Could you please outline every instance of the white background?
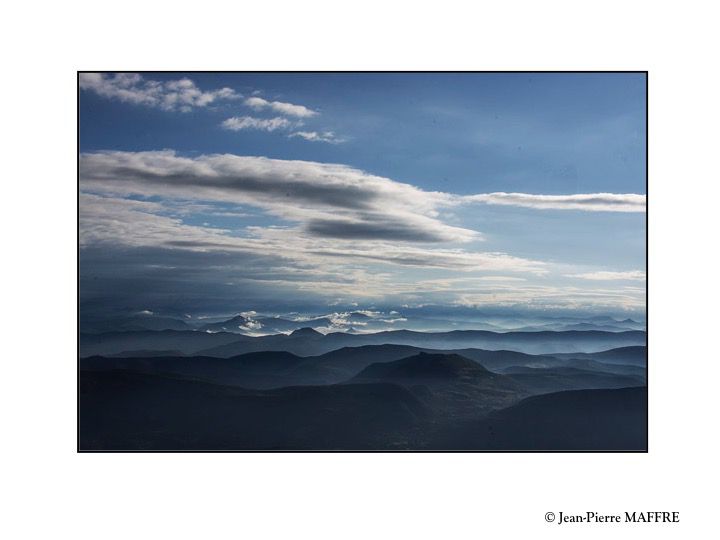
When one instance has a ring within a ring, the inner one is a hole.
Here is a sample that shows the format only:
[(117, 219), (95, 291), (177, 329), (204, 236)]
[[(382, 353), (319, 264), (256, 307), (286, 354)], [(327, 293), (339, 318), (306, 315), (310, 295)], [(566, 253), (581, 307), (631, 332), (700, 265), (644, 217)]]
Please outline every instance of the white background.
[[(151, 539), (438, 538), (618, 538), (707, 538), (717, 534), (717, 418), (718, 358), (717, 327), (718, 137), (717, 16), (710, 2), (499, 2), (494, 5), (477, 2), (280, 2), (258, 3), (116, 1), (5, 3), (2, 18), (2, 119), (3, 349), (0, 395), (2, 410), (1, 534), (5, 538)], [(650, 71), (649, 320), (650, 453), (638, 454), (76, 454), (76, 444), (76, 74), (76, 70), (198, 69), (219, 70), (319, 69), (435, 70), (582, 69), (646, 69)], [(680, 511), (679, 525), (549, 525), (543, 520), (546, 511), (620, 513), (627, 511)]]

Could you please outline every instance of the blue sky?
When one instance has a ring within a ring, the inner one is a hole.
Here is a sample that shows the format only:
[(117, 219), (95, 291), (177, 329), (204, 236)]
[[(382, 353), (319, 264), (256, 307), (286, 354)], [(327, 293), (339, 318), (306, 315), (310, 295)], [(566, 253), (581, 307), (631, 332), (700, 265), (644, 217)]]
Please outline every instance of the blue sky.
[(645, 276), (645, 75), (639, 74), (80, 74), (81, 301), (84, 310), (102, 312), (143, 310), (193, 316), (254, 310), (259, 312), (322, 311), (323, 306), (418, 306), (644, 314)]

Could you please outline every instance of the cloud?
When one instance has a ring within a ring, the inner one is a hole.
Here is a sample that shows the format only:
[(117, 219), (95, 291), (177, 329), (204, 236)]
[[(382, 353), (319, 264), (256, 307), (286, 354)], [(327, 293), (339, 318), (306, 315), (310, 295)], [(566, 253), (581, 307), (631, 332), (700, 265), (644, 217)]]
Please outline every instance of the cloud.
[(386, 216), (379, 216), (376, 221), (355, 221), (336, 219), (312, 219), (307, 222), (305, 230), (314, 235), (330, 238), (352, 239), (363, 239), (367, 240), (381, 238), (412, 242), (436, 242), (442, 240), (432, 223), (428, 223), (428, 227), (418, 227), (418, 222), (423, 218), (419, 217), (412, 221), (395, 220)]
[[(259, 258), (265, 262), (253, 280), (286, 284), (317, 292), (338, 295), (338, 287), (329, 284), (340, 279), (351, 279), (357, 295), (381, 296), (388, 291), (384, 276), (377, 271), (370, 273), (356, 265), (380, 264), (398, 268), (409, 267), (429, 269), (447, 269), (459, 272), (490, 271), (528, 272), (538, 274), (546, 272), (544, 263), (498, 253), (488, 253), (396, 242), (339, 239), (309, 236), (301, 228), (281, 227), (247, 227), (242, 235), (235, 231), (186, 224), (180, 218), (163, 214), (169, 209), (158, 203), (80, 193), (80, 244), (83, 249), (99, 247), (109, 251), (122, 248), (142, 249), (149, 248), (201, 254), (223, 254), (234, 255), (245, 279), (249, 279), (248, 261)], [(208, 258), (206, 271), (215, 272)], [(173, 267), (176, 263), (168, 257), (166, 266)]]
[(222, 127), (229, 130), (236, 131), (249, 129), (266, 131), (271, 132), (280, 129), (287, 129), (294, 124), (285, 118), (277, 117), (266, 119), (257, 118), (246, 116), (240, 117), (231, 117), (222, 122)]
[(259, 97), (254, 96), (247, 98), (244, 102), (245, 105), (256, 110), (270, 109), (280, 114), (302, 118), (308, 118), (318, 115), (319, 113), (304, 106), (285, 102), (273, 101), (269, 101)]
[(410, 247), (399, 247), (385, 244), (377, 246), (360, 245), (360, 246), (329, 247), (310, 252), (316, 255), (326, 257), (337, 257), (341, 259), (357, 259), (410, 267), (443, 269), (464, 272), (499, 271), (528, 272), (540, 275), (547, 272), (544, 262), (515, 257), (504, 253), (484, 252), (473, 252), (464, 250), (428, 249), (421, 249)]
[[(104, 152), (83, 153), (80, 157), (80, 240), (84, 261), (92, 253), (99, 266), (89, 266), (94, 276), (100, 267), (106, 272), (96, 284), (88, 272), (83, 277), (83, 302), (107, 302), (109, 294), (116, 305), (161, 312), (188, 288), (198, 292), (187, 297), (186, 314), (208, 306), (227, 305), (229, 299), (285, 302), (327, 299), (402, 299), (399, 303), (438, 302), (472, 306), (513, 305), (548, 307), (618, 306), (633, 309), (643, 307), (644, 289), (586, 284), (577, 287), (541, 286), (578, 267), (558, 269), (550, 264), (501, 252), (477, 251), (482, 234), (445, 222), (445, 213), (468, 201), (456, 194), (429, 191), (343, 165), (219, 154), (182, 157), (171, 151), (149, 152)], [(232, 230), (196, 225), (206, 220), (198, 214), (245, 212), (249, 205), (281, 220)], [(594, 280), (629, 279), (640, 285), (644, 272), (602, 272), (571, 275), (579, 279)], [(120, 292), (132, 296), (151, 289), (157, 291), (147, 303), (129, 302)]]
[(299, 137), (308, 141), (319, 142), (325, 142), (335, 144), (343, 143), (346, 140), (336, 136), (334, 132), (330, 131), (319, 132), (315, 131), (307, 132), (309, 131), (298, 131), (290, 134), (289, 137)]
[(422, 278), (438, 275), (431, 269), (418, 274), (416, 269), (407, 274), (401, 268), (391, 274), (372, 268), (357, 268), (347, 261), (334, 266), (319, 256), (312, 266), (273, 254), (221, 250), (201, 251), (162, 247), (127, 247), (119, 242), (85, 246), (81, 251), (81, 314), (149, 309), (157, 313), (191, 313), (195, 316), (204, 314), (236, 312), (263, 307), (263, 312), (299, 310), (321, 313), (323, 305), (340, 303), (345, 306), (374, 305), (379, 301), (388, 306), (417, 305), (489, 307), (516, 306), (546, 310), (551, 308), (574, 309), (583, 308), (644, 309), (644, 288), (629, 290), (624, 287), (545, 287), (521, 283), (509, 283), (504, 287), (494, 283), (470, 282), (448, 287)]
[(320, 237), (307, 234), (301, 227), (252, 227), (233, 231), (188, 224), (174, 213), (175, 207), (161, 202), (142, 201), (85, 193), (80, 194), (81, 289), (83, 311), (116, 309), (151, 310), (157, 313), (175, 309), (185, 313), (200, 313), (224, 310), (233, 305), (237, 311), (249, 310), (260, 303), (268, 309), (274, 304), (281, 305), (289, 300), (303, 304), (341, 297), (356, 300), (370, 299), (401, 303), (437, 303), (467, 306), (520, 306), (542, 308), (586, 308), (590, 306), (614, 308), (641, 309), (644, 305), (644, 287), (608, 287), (561, 286), (545, 281), (552, 277), (547, 264), (502, 253), (480, 252), (421, 243)]
[(258, 207), (281, 219), (300, 224), (307, 235), (331, 238), (359, 238), (389, 241), (442, 242), (468, 242), (482, 237), (475, 231), (446, 224), (439, 218), (439, 208), (452, 203), (452, 197), (447, 194), (424, 191), (413, 186), (370, 174), (342, 165), (228, 155), (204, 155), (192, 158), (178, 156), (172, 151), (148, 152), (120, 152), (108, 151), (82, 154), (80, 160), (80, 176), (83, 189), (105, 194), (150, 196), (241, 204)]
[(169, 210), (161, 203), (100, 196), (81, 192), (80, 199), (80, 247), (95, 245), (121, 245), (132, 247), (167, 245), (171, 241), (181, 237), (185, 242), (199, 243), (228, 243), (222, 229), (197, 227), (184, 224), (180, 218), (164, 215)]
[(505, 288), (495, 286), (491, 289), (481, 290), (475, 290), (470, 292), (454, 291), (454, 295), (442, 292), (443, 297), (455, 296), (454, 304), (474, 308), (481, 308), (491, 306), (499, 306), (533, 308), (540, 308), (544, 310), (561, 309), (603, 309), (642, 310), (645, 306), (645, 297), (644, 292), (632, 291), (625, 291), (621, 289), (588, 289), (576, 287), (544, 286), (539, 285), (521, 286), (513, 285)]
[(168, 111), (175, 111), (188, 112), (196, 107), (204, 107), (216, 101), (238, 99), (243, 96), (230, 88), (224, 87), (216, 90), (204, 91), (198, 88), (194, 82), (187, 78), (176, 80), (164, 81), (146, 80), (141, 75), (134, 73), (119, 73), (112, 75), (105, 73), (80, 73), (79, 78), (79, 85), (82, 90), (91, 91), (103, 97), (133, 104), (155, 107)]
[(646, 281), (646, 273), (643, 271), (636, 270), (634, 271), (599, 271), (587, 273), (574, 274), (566, 275), (566, 277), (576, 278), (585, 280), (604, 281), (626, 280), (639, 281)]
[(472, 195), (463, 197), (464, 202), (480, 202), (493, 205), (500, 205), (515, 206), (539, 209), (548, 209), (612, 212), (646, 212), (646, 196), (639, 194), (618, 194), (606, 193), (559, 195), (546, 195), (496, 192), (492, 193)]
[(503, 284), (512, 283), (523, 283), (527, 281), (525, 277), (509, 276), (487, 275), (489, 276), (474, 276), (452, 277), (447, 277), (431, 279), (426, 279), (416, 282), (417, 290), (440, 291), (444, 291), (452, 289), (463, 289), (472, 288), (480, 286), (488, 286), (487, 283), (499, 283), (501, 288)]

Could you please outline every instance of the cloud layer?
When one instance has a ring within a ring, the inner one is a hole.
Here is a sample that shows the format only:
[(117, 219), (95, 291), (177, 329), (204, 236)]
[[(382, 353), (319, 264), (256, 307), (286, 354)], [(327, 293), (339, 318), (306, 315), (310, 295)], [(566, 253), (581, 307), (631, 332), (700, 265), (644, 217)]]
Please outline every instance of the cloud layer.
[[(131, 104), (154, 107), (167, 111), (188, 112), (196, 108), (201, 108), (222, 100), (234, 100), (243, 99), (243, 95), (228, 87), (203, 91), (189, 78), (167, 81), (149, 80), (136, 73), (80, 73), (79, 78), (80, 89), (91, 92), (108, 99), (112, 99)], [(346, 139), (338, 136), (332, 131), (293, 131), (304, 125), (305, 120), (318, 116), (319, 112), (302, 105), (279, 101), (271, 101), (258, 96), (245, 98), (242, 104), (256, 111), (270, 111), (280, 116), (265, 118), (250, 116), (236, 116), (228, 118), (220, 124), (222, 128), (232, 131), (251, 130), (271, 132), (282, 131), (290, 138), (300, 138), (307, 141), (337, 144), (343, 143)]]
[[(594, 288), (541, 285), (555, 269), (552, 264), (500, 252), (477, 251), (482, 234), (447, 223), (446, 214), (459, 206), (481, 202), (483, 195), (462, 196), (425, 190), (343, 165), (220, 154), (183, 157), (173, 152), (104, 152), (83, 153), (80, 158), (80, 242), (86, 258), (90, 253), (118, 287), (159, 289), (158, 298), (178, 283), (202, 283), (208, 294), (198, 293), (197, 303), (222, 304), (230, 294), (250, 298), (263, 293), (281, 301), (285, 294), (298, 298), (335, 297), (447, 302), (469, 306), (531, 304), (542, 306), (614, 305), (634, 309), (643, 304), (643, 288)], [(194, 215), (245, 216), (249, 205), (282, 221), (226, 229), (198, 223)], [(555, 275), (591, 281), (642, 280), (645, 273), (603, 271), (569, 274), (567, 267)], [(106, 290), (94, 290), (91, 282), (83, 284), (87, 299), (106, 298)], [(116, 275), (120, 257), (125, 261), (122, 277)]]
[(568, 210), (613, 212), (646, 212), (646, 196), (637, 194), (618, 194), (606, 193), (559, 195), (541, 195), (533, 194), (496, 192), (469, 196), (464, 198), (470, 202), (480, 202), (493, 205), (515, 206), (539, 209)]
[[(307, 235), (317, 237), (389, 241), (462, 243), (483, 239), (479, 232), (447, 224), (441, 219), (440, 210), (460, 204), (484, 203), (517, 205), (545, 209), (581, 209), (585, 211), (639, 211), (644, 208), (644, 196), (607, 194), (554, 196), (511, 194), (506, 197), (490, 194), (463, 196), (427, 191), (343, 165), (220, 154), (182, 157), (171, 151), (145, 152), (125, 152), (108, 151), (83, 154), (80, 161), (81, 180), (84, 188), (101, 193), (234, 203), (258, 207), (279, 218), (298, 224)], [(236, 127), (254, 124), (254, 120), (236, 119)]]
[(280, 218), (301, 224), (305, 232), (314, 236), (406, 241), (411, 242), (466, 242), (481, 238), (476, 231), (449, 225), (440, 220), (438, 208), (451, 202), (451, 197), (446, 194), (424, 191), (412, 186), (341, 165), (229, 155), (208, 155), (191, 158), (181, 157), (170, 151), (156, 152), (100, 152), (81, 155), (80, 165), (81, 181), (84, 188), (106, 193), (125, 195), (158, 196), (182, 199), (231, 202), (259, 207)]
[[(80, 243), (84, 261), (93, 260), (85, 267), (92, 268), (83, 287), (85, 298), (98, 297), (104, 303), (117, 292), (116, 302), (126, 302), (139, 296), (163, 298), (172, 305), (176, 296), (167, 297), (169, 291), (182, 291), (183, 303), (197, 295), (197, 304), (187, 309), (208, 309), (234, 299), (261, 297), (282, 299), (347, 297), (355, 299), (383, 299), (393, 295), (412, 297), (412, 281), (402, 286), (401, 276), (407, 272), (519, 272), (541, 275), (546, 271), (543, 263), (499, 253), (476, 252), (409, 243), (343, 239), (308, 236), (298, 229), (287, 227), (249, 227), (241, 237), (234, 231), (188, 224), (169, 207), (161, 203), (82, 193), (80, 197)], [(104, 286), (97, 290), (91, 276), (101, 277)], [(109, 291), (107, 281), (115, 284)]]
[(169, 111), (175, 111), (188, 112), (194, 108), (203, 107), (220, 100), (228, 100), (239, 99), (243, 97), (230, 88), (226, 87), (209, 91), (203, 91), (191, 80), (187, 78), (162, 82), (144, 79), (141, 75), (130, 73), (120, 73), (113, 75), (102, 73), (80, 73), (79, 78), (79, 85), (82, 90), (91, 91), (105, 98), (116, 99), (123, 102), (154, 107)]
[(646, 275), (645, 271), (635, 270), (633, 271), (600, 271), (585, 273), (566, 275), (569, 277), (587, 280), (600, 281), (614, 281), (621, 280), (644, 281), (646, 280)]

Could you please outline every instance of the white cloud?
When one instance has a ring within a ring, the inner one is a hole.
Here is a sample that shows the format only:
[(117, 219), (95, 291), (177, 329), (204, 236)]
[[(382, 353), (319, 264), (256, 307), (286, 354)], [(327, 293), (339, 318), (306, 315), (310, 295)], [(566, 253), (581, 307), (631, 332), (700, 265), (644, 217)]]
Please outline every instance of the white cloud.
[[(228, 275), (227, 283), (244, 283), (250, 287), (282, 287), (312, 295), (349, 298), (383, 298), (398, 294), (406, 302), (431, 301), (454, 302), (461, 305), (511, 305), (579, 307), (593, 305), (635, 308), (643, 306), (644, 290), (589, 283), (576, 287), (540, 287), (532, 284), (586, 268), (556, 268), (546, 263), (498, 252), (485, 252), (455, 247), (481, 238), (480, 233), (445, 223), (444, 213), (466, 200), (454, 194), (427, 191), (343, 165), (228, 155), (177, 156), (173, 151), (154, 152), (97, 152), (80, 155), (80, 241), (82, 247), (159, 249), (190, 258), (222, 259), (238, 265), (218, 270)], [(251, 205), (285, 221), (281, 225), (228, 230), (188, 224), (185, 220), (194, 212), (233, 211)], [(614, 272), (571, 273), (572, 278), (591, 280), (645, 280), (644, 271)], [(249, 261), (257, 261), (252, 269)]]
[(192, 158), (180, 157), (171, 151), (151, 152), (106, 152), (82, 154), (80, 160), (81, 183), (84, 189), (109, 194), (152, 196), (250, 205), (264, 209), (276, 217), (301, 224), (305, 234), (309, 236), (353, 240), (379, 240), (413, 242), (467, 242), (481, 239), (481, 235), (475, 231), (446, 224), (440, 218), (439, 208), (453, 203), (449, 194), (424, 191), (413, 186), (370, 174), (342, 165), (228, 155), (204, 155)]
[(337, 144), (344, 142), (344, 139), (337, 137), (335, 133), (331, 131), (318, 132), (316, 131), (297, 131), (299, 132), (294, 132), (289, 135), (291, 137), (299, 137), (309, 141), (322, 142), (326, 142), (330, 143)]
[(604, 193), (561, 195), (546, 195), (496, 192), (496, 193), (479, 194), (463, 197), (465, 202), (480, 202), (488, 204), (514, 206), (542, 209), (573, 210), (615, 212), (646, 212), (646, 196), (639, 194), (622, 194)]
[[(80, 176), (83, 189), (105, 194), (120, 195), (157, 196), (196, 204), (201, 201), (214, 201), (226, 204), (249, 205), (262, 209), (274, 216), (299, 225), (299, 230), (305, 237), (344, 240), (356, 243), (366, 241), (416, 243), (459, 243), (482, 240), (481, 233), (444, 222), (440, 213), (456, 205), (474, 201), (484, 195), (462, 196), (439, 192), (431, 192), (343, 165), (220, 154), (180, 157), (172, 151), (144, 152), (104, 151), (82, 154), (80, 160)], [(414, 255), (398, 251), (389, 254), (399, 264), (410, 264)], [(605, 210), (603, 206), (587, 201), (587, 195), (566, 197), (583, 197), (588, 209)], [(373, 252), (367, 252), (356, 256), (373, 258)], [(641, 197), (609, 194), (604, 197)], [(481, 266), (488, 262), (486, 254)]]
[[(248, 227), (243, 235), (220, 229), (185, 224), (181, 219), (164, 215), (166, 208), (160, 203), (140, 201), (81, 193), (80, 204), (80, 245), (84, 248), (95, 246), (115, 248), (122, 246), (134, 248), (159, 248), (204, 253), (241, 253), (284, 260), (284, 282), (288, 284), (303, 281), (298, 287), (310, 290), (320, 279), (326, 285), (339, 276), (347, 277), (370, 294), (388, 286), (384, 276), (377, 272), (368, 272), (361, 267), (371, 264), (380, 264), (398, 268), (409, 267), (429, 269), (447, 269), (459, 272), (492, 271), (526, 272), (541, 274), (545, 272), (544, 263), (498, 253), (475, 252), (459, 249), (444, 249), (391, 242), (362, 240), (356, 241), (308, 236), (301, 228), (283, 227)], [(267, 268), (262, 274), (270, 281), (279, 282)], [(337, 287), (328, 285), (326, 290), (338, 295)]]
[(599, 271), (587, 273), (573, 274), (565, 275), (568, 277), (588, 280), (601, 281), (629, 280), (636, 281), (646, 281), (646, 273), (643, 271), (636, 270), (634, 271)]
[(80, 193), (80, 247), (94, 245), (122, 245), (132, 247), (157, 246), (171, 245), (172, 240), (180, 238), (184, 241), (200, 245), (204, 243), (226, 243), (226, 237), (221, 229), (197, 227), (183, 224), (182, 219), (161, 215), (166, 209), (162, 204), (150, 202), (111, 197), (104, 197), (87, 193)]
[(273, 101), (269, 101), (259, 97), (254, 96), (248, 98), (244, 101), (245, 105), (256, 110), (270, 109), (280, 114), (302, 118), (307, 118), (315, 116), (319, 113), (304, 106), (285, 102)]
[(499, 271), (529, 272), (536, 274), (542, 274), (546, 272), (544, 262), (515, 257), (504, 253), (492, 252), (480, 252), (457, 249), (422, 248), (385, 243), (380, 244), (359, 243), (351, 244), (344, 244), (328, 245), (308, 251), (320, 257), (383, 263), (401, 266), (444, 269), (462, 272)]
[(267, 131), (271, 132), (280, 129), (287, 129), (294, 124), (285, 118), (278, 117), (267, 119), (256, 118), (247, 116), (229, 118), (222, 122), (222, 127), (229, 130), (236, 131), (250, 129)]
[(227, 87), (208, 91), (203, 91), (191, 80), (187, 78), (176, 80), (164, 81), (146, 80), (141, 75), (133, 73), (120, 73), (112, 75), (105, 73), (80, 73), (79, 78), (79, 85), (82, 90), (90, 91), (109, 99), (115, 99), (123, 102), (160, 108), (164, 110), (188, 112), (196, 107), (204, 107), (219, 100), (240, 99), (242, 95)]

